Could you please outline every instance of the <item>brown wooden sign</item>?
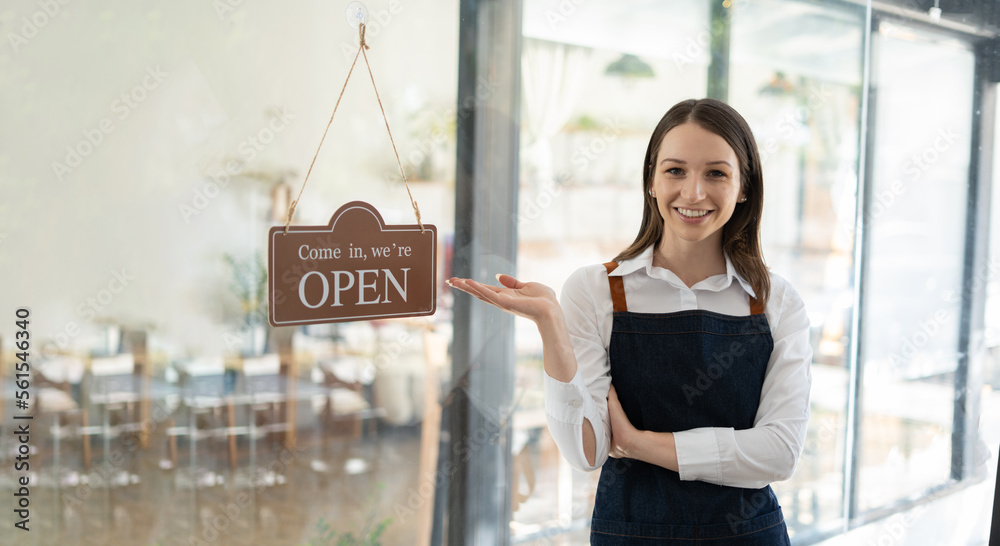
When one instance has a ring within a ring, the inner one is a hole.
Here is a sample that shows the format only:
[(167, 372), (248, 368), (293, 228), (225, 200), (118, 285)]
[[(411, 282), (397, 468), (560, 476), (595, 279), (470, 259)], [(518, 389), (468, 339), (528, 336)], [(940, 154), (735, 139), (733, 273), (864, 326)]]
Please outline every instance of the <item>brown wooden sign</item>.
[(353, 201), (339, 208), (326, 226), (290, 226), (286, 234), (283, 226), (272, 227), (269, 233), (268, 254), (268, 285), (269, 323), (274, 326), (283, 326), (430, 315), (436, 310), (436, 227), (425, 223), (423, 233), (418, 225), (386, 225), (378, 211), (367, 202)]

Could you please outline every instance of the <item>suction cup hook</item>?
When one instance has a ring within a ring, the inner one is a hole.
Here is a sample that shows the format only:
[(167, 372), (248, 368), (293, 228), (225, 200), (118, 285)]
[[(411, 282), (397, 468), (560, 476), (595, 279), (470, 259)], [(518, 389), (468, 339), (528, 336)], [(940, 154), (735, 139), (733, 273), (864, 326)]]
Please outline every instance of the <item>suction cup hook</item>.
[(361, 24), (367, 24), (368, 20), (368, 11), (362, 2), (354, 1), (348, 3), (346, 10), (346, 17), (348, 22), (352, 28), (357, 29), (359, 28)]
[(936, 22), (941, 20), (942, 11), (939, 6), (939, 0), (935, 0), (934, 6), (929, 9), (928, 14), (931, 20)]

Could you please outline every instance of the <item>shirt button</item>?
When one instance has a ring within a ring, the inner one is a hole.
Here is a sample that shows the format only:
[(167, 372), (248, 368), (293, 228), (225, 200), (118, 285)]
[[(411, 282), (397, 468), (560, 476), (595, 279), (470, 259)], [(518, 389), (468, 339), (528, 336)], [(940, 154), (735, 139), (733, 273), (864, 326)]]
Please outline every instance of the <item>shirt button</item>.
[(569, 405), (574, 408), (580, 408), (582, 405), (582, 401), (577, 399), (575, 399), (571, 401), (570, 400)]

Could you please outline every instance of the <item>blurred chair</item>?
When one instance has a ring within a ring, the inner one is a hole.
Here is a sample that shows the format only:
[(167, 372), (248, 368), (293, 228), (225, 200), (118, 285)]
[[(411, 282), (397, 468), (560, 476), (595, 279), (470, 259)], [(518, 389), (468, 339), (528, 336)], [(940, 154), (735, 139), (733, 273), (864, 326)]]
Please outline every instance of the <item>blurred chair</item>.
[[(59, 355), (55, 357), (38, 361), (32, 367), (33, 378), (32, 383), (36, 390), (37, 406), (31, 408), (37, 419), (49, 417), (54, 459), (53, 467), (57, 469), (61, 466), (61, 455), (64, 448), (62, 444), (64, 438), (80, 437), (82, 441), (89, 441), (89, 434), (99, 433), (99, 428), (85, 429), (84, 413), (76, 396), (80, 391), (82, 378), (84, 374), (85, 364), (81, 359), (70, 356)], [(89, 450), (87, 460), (83, 461), (85, 466), (89, 466)]]
[[(67, 446), (63, 445), (65, 438), (78, 436), (81, 431), (80, 420), (81, 416), (80, 405), (73, 392), (79, 392), (79, 384), (83, 374), (84, 364), (82, 360), (66, 355), (59, 355), (49, 358), (39, 356), (39, 360), (29, 360), (31, 367), (30, 389), (26, 408), (17, 408), (15, 394), (19, 391), (16, 387), (17, 364), (21, 363), (15, 352), (5, 353), (0, 349), (0, 379), (3, 383), (4, 393), (0, 408), (0, 417), (4, 418), (0, 430), (0, 444), (3, 448), (2, 460), (12, 462), (18, 454), (17, 442), (9, 442), (21, 421), (14, 420), (13, 416), (31, 415), (33, 428), (37, 433), (30, 447), (32, 457), (44, 468), (59, 471), (62, 467), (62, 456)], [(0, 339), (0, 348), (4, 345)]]
[(394, 426), (410, 426), (420, 423), (424, 417), (428, 375), (437, 376), (437, 368), (429, 370), (435, 360), (429, 352), (430, 326), (418, 321), (398, 321), (379, 326), (373, 362), (374, 370), (372, 385), (374, 405), (386, 411), (381, 421)]
[[(101, 434), (103, 441), (103, 451), (105, 458), (110, 456), (112, 437), (127, 431), (141, 431), (142, 425), (139, 415), (138, 406), (142, 397), (141, 377), (136, 375), (134, 356), (130, 352), (109, 356), (91, 357), (88, 371), (84, 375), (82, 391), (83, 406), (82, 425), (84, 465), (88, 471), (90, 467), (90, 435)], [(89, 409), (92, 405), (96, 408), (98, 415), (98, 425), (90, 426)]]
[(269, 436), (275, 433), (288, 433), (294, 426), (294, 421), (290, 419), (289, 408), (295, 401), (290, 400), (288, 391), (290, 387), (287, 373), (288, 367), (283, 366), (278, 354), (267, 354), (262, 356), (242, 358), (243, 383), (247, 399), (249, 433), (252, 450), (255, 446), (258, 436)]
[[(142, 330), (124, 330), (118, 325), (108, 325), (94, 343), (94, 348), (80, 387), (81, 415), (81, 433), (83, 440), (84, 467), (89, 470), (91, 463), (90, 435), (100, 434), (103, 438), (103, 449), (105, 457), (109, 456), (111, 438), (126, 432), (134, 433), (139, 440), (138, 448), (148, 448), (148, 426), (151, 398), (151, 379), (148, 367), (147, 334)], [(98, 411), (99, 423), (91, 427), (90, 410), (93, 406)], [(68, 401), (50, 396), (50, 403), (59, 404)]]
[(64, 413), (79, 410), (80, 405), (77, 399), (86, 365), (82, 359), (69, 355), (57, 355), (53, 357), (33, 362), (32, 369), (33, 378), (32, 384), (38, 391), (39, 411), (44, 412), (53, 412)]
[[(152, 372), (149, 360), (148, 342), (148, 333), (143, 330), (127, 330), (122, 336), (124, 350), (133, 356), (134, 364), (134, 374), (139, 382), (140, 396), (138, 407), (138, 423), (151, 423), (152, 387)], [(149, 445), (149, 426), (141, 426), (138, 434), (139, 446), (146, 449)]]
[(374, 434), (377, 423), (372, 417), (383, 415), (384, 411), (374, 410), (365, 396), (364, 385), (356, 373), (349, 373), (352, 368), (356, 369), (364, 365), (362, 359), (355, 357), (344, 357), (335, 361), (321, 361), (315, 369), (314, 380), (326, 390), (320, 415), (323, 422), (335, 433), (346, 428), (353, 440), (361, 437), (363, 420), (369, 419), (369, 434)]
[(237, 463), (236, 436), (241, 430), (235, 426), (235, 374), (226, 369), (224, 359), (220, 356), (191, 359), (177, 364), (182, 394), (182, 406), (188, 422), (180, 426), (169, 426), (167, 430), (171, 462), (175, 468), (177, 464), (177, 436), (187, 436), (189, 443), (190, 465), (193, 472), (197, 470), (197, 444), (201, 438), (225, 438), (227, 442), (229, 466), (234, 469)]
[(285, 430), (284, 439), (286, 447), (292, 448), (297, 445), (298, 402), (302, 385), (299, 384), (299, 368), (294, 346), (294, 342), (298, 328), (292, 327), (276, 327), (269, 330), (269, 342), (272, 352), (276, 352), (279, 360), (279, 373), (284, 382), (285, 401), (282, 408), (284, 415), (284, 421), (288, 425)]

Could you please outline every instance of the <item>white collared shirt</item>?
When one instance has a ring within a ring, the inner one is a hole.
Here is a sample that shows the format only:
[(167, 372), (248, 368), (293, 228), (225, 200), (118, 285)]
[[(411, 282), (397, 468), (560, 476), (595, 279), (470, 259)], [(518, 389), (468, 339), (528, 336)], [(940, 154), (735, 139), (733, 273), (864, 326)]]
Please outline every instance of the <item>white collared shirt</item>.
[[(809, 322), (803, 301), (787, 281), (771, 272), (771, 293), (764, 311), (775, 343), (767, 367), (753, 428), (742, 430), (714, 426), (674, 432), (680, 480), (697, 480), (734, 487), (757, 488), (791, 477), (803, 448), (808, 424), (812, 350), (809, 340)], [(549, 429), (558, 447), (571, 466), (588, 472), (602, 466), (609, 455), (610, 435), (607, 397), (611, 380), (608, 352), (612, 329), (613, 309), (606, 268), (596, 263), (577, 270), (565, 281), (561, 302), (578, 365), (577, 373), (568, 384), (545, 376), (545, 405)], [(664, 313), (698, 309), (736, 316), (749, 316), (749, 297), (755, 292), (737, 273), (726, 255), (726, 273), (710, 277), (689, 288), (672, 271), (652, 265), (653, 246), (638, 256), (622, 262), (610, 275), (623, 276), (628, 311), (644, 313)], [(587, 463), (582, 446), (582, 426), (584, 417), (592, 423), (598, 443), (594, 467)]]

